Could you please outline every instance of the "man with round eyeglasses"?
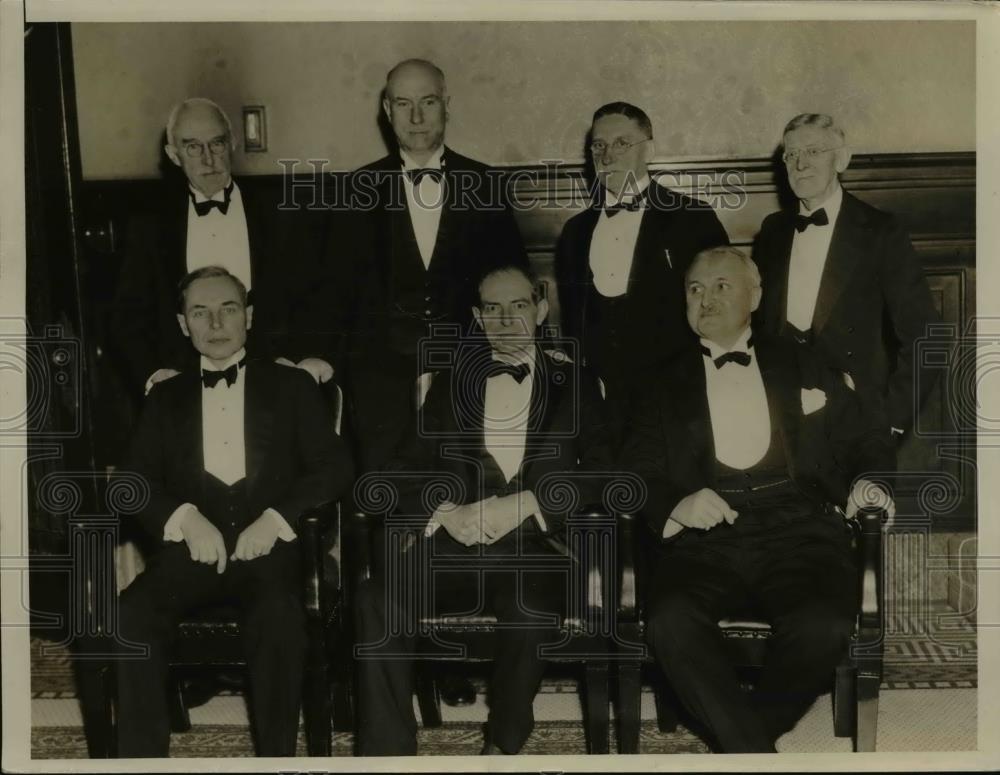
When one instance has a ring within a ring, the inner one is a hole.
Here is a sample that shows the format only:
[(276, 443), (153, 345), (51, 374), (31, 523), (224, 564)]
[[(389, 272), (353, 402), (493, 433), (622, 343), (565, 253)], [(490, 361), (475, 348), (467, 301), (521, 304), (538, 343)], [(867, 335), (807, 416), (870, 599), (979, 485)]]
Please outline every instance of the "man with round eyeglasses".
[(137, 393), (148, 393), (153, 385), (195, 366), (190, 347), (178, 332), (173, 306), (179, 280), (191, 271), (212, 265), (220, 265), (240, 280), (250, 293), (256, 313), (256, 324), (248, 345), (254, 354), (282, 358), (283, 363), (304, 367), (318, 382), (333, 375), (329, 364), (308, 356), (306, 343), (292, 334), (298, 327), (293, 299), (301, 298), (315, 273), (303, 263), (318, 257), (322, 232), (320, 221), (311, 229), (299, 213), (278, 210), (278, 201), (262, 190), (232, 177), (232, 163), (237, 144), (230, 119), (218, 104), (200, 96), (181, 101), (172, 108), (166, 123), (165, 156), (184, 174), (184, 185), (165, 185), (151, 203), (138, 203), (125, 235), (125, 255), (112, 312), (115, 341)]
[(683, 276), (694, 255), (705, 248), (729, 244), (726, 232), (711, 206), (652, 181), (647, 168), (656, 154), (650, 118), (642, 109), (623, 101), (602, 105), (593, 115), (589, 147), (597, 184), (593, 205), (567, 221), (555, 252), (562, 332), (578, 339), (584, 362), (601, 378), (613, 418), (622, 423), (628, 415), (630, 398), (651, 366), (694, 341), (685, 319)]
[(782, 160), (790, 188), (799, 202), (795, 211), (770, 214), (763, 222), (753, 252), (761, 271), (765, 296), (757, 315), (763, 328), (784, 335), (817, 349), (822, 357), (843, 373), (843, 379), (880, 420), (885, 432), (898, 439), (914, 424), (915, 415), (932, 386), (933, 371), (922, 371), (915, 355), (914, 345), (938, 319), (928, 284), (905, 229), (893, 215), (875, 209), (842, 189), (839, 177), (847, 168), (852, 156), (843, 130), (829, 115), (807, 113), (796, 116), (784, 127)]

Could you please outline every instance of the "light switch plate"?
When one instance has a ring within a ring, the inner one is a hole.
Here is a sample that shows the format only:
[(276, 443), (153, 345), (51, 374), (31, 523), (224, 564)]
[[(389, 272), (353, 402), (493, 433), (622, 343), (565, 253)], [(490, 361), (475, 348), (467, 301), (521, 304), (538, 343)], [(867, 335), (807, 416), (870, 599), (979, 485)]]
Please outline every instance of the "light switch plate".
[(248, 152), (261, 152), (267, 150), (267, 138), (266, 115), (265, 107), (261, 105), (243, 106), (243, 121), (244, 149)]

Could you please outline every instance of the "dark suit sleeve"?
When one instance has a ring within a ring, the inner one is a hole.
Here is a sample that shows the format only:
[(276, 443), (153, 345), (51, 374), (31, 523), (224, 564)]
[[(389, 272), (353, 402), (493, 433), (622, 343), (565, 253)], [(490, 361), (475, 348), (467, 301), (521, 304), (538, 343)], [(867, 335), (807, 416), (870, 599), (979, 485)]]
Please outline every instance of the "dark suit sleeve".
[(279, 500), (271, 506), (294, 528), (305, 510), (340, 499), (347, 491), (353, 479), (353, 465), (345, 443), (335, 432), (332, 414), (319, 388), (308, 374), (300, 370), (284, 368), (289, 384), (288, 396), (294, 448), (290, 452), (294, 455), (297, 469), (295, 478)]
[[(577, 466), (567, 483), (577, 489), (579, 509), (601, 508), (604, 491), (614, 464), (612, 452), (614, 433), (604, 401), (601, 397), (596, 377), (583, 370), (579, 376), (579, 405), (575, 409), (574, 421), (578, 428), (575, 443)], [(546, 508), (547, 504), (539, 502), (544, 522), (544, 534), (560, 533), (568, 514), (563, 511), (556, 511)], [(541, 531), (542, 526), (536, 522)]]
[(713, 208), (707, 204), (699, 200), (690, 212), (697, 215), (697, 224), (698, 244), (695, 252), (714, 247), (728, 245), (730, 244), (729, 236)]
[(934, 383), (938, 370), (918, 367), (915, 342), (928, 335), (928, 325), (939, 320), (924, 273), (908, 236), (896, 220), (892, 219), (884, 237), (883, 254), (885, 258), (881, 280), (883, 294), (898, 344), (896, 368), (889, 378), (887, 403), (891, 426), (906, 431), (914, 424), (916, 412), (927, 397)]
[(657, 537), (661, 537), (668, 518), (676, 505), (691, 492), (676, 486), (670, 479), (667, 446), (672, 442), (667, 436), (662, 415), (664, 399), (661, 390), (650, 390), (639, 398), (629, 424), (622, 456), (623, 468), (637, 474), (644, 482), (647, 492), (644, 505), (641, 510), (643, 516)]
[(149, 487), (149, 500), (138, 516), (139, 521), (145, 531), (156, 541), (161, 541), (166, 523), (175, 510), (185, 502), (170, 493), (166, 482), (167, 474), (168, 426), (170, 422), (166, 408), (165, 385), (156, 385), (145, 400), (138, 426), (132, 440), (126, 468), (140, 475)]
[(797, 351), (803, 384), (807, 388), (817, 387), (826, 393), (826, 403), (824, 415), (825, 432), (835, 459), (844, 468), (849, 480), (870, 473), (884, 474), (895, 469), (895, 456), (890, 435), (882, 425), (876, 413), (870, 410), (854, 391), (847, 386), (841, 372), (828, 366), (811, 348), (799, 347)]
[(161, 292), (157, 283), (155, 263), (161, 256), (149, 243), (153, 233), (150, 216), (136, 216), (131, 219), (126, 230), (125, 252), (111, 309), (111, 329), (114, 345), (123, 357), (130, 377), (136, 385), (143, 386), (151, 375), (160, 368), (181, 369), (182, 364), (160, 362), (161, 349), (159, 340), (160, 322), (158, 318), (161, 309), (158, 296)]

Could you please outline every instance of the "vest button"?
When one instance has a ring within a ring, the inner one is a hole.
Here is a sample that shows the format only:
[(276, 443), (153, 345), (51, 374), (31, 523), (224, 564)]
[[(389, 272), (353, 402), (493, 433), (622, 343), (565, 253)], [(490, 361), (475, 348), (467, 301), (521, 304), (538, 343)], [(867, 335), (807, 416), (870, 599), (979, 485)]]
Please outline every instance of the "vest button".
[(853, 356), (853, 351), (847, 351), (846, 354), (848, 358), (852, 358)]

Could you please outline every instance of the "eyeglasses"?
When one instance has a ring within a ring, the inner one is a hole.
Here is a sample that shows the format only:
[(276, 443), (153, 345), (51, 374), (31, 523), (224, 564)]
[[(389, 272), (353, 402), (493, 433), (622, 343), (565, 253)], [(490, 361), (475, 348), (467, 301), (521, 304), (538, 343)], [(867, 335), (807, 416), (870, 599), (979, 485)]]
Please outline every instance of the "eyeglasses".
[(781, 158), (785, 164), (792, 164), (796, 163), (800, 157), (804, 157), (806, 161), (811, 163), (817, 159), (820, 155), (829, 151), (838, 149), (844, 146), (821, 147), (811, 146), (803, 149), (797, 149), (784, 152)]
[[(193, 158), (200, 158), (205, 152), (206, 145), (200, 142), (192, 141), (183, 145), (184, 149), (187, 156)], [(228, 145), (228, 140), (222, 139), (215, 139), (207, 142), (207, 147), (212, 156), (219, 156), (224, 153)]]
[[(652, 138), (645, 138), (631, 143), (623, 138), (617, 138), (611, 143), (610, 148), (613, 156), (618, 157), (635, 145), (648, 141)], [(591, 143), (589, 147), (594, 157), (599, 157), (603, 156), (610, 146), (603, 141), (598, 140)]]

